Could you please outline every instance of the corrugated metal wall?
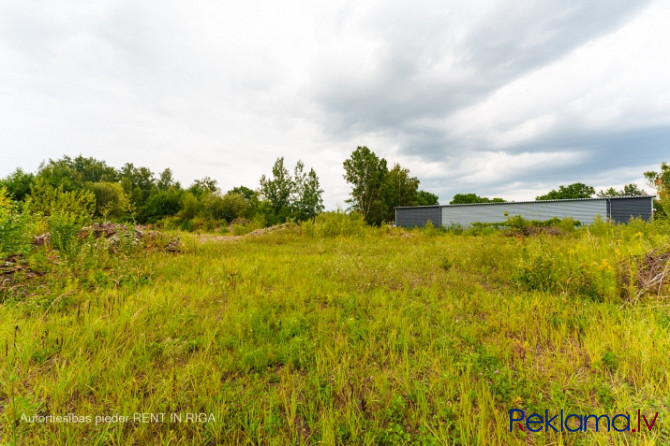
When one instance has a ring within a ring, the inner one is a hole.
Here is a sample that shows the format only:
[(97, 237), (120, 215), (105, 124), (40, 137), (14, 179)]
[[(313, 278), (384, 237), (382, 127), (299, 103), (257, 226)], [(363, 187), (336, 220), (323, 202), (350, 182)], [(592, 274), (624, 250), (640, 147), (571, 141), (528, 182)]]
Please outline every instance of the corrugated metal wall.
[(441, 208), (438, 206), (431, 206), (428, 207), (396, 208), (395, 213), (396, 220), (395, 225), (403, 227), (424, 227), (428, 220), (432, 221), (433, 225), (437, 227), (441, 226)]
[(442, 225), (447, 226), (456, 224), (466, 227), (475, 222), (490, 223), (504, 222), (506, 220), (505, 211), (510, 216), (518, 215), (528, 220), (548, 220), (555, 217), (563, 218), (568, 217), (578, 220), (583, 224), (591, 224), (596, 216), (600, 215), (603, 220), (607, 219), (607, 200), (602, 198), (597, 200), (584, 200), (554, 201), (515, 203), (487, 204), (451, 206), (442, 206)]
[(617, 223), (627, 223), (631, 217), (640, 217), (645, 220), (650, 220), (652, 213), (652, 203), (653, 197), (636, 197), (634, 198), (612, 198), (610, 202), (610, 216), (613, 221)]

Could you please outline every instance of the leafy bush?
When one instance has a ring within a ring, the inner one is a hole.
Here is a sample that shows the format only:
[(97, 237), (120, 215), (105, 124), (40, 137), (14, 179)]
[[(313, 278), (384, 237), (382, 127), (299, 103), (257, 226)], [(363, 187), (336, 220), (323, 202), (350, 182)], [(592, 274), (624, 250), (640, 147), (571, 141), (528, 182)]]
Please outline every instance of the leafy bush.
[(475, 235), (485, 235), (492, 234), (498, 231), (505, 224), (501, 223), (488, 223), (474, 222), (468, 230), (466, 234)]
[(0, 181), (0, 187), (6, 187), (7, 195), (14, 200), (18, 201), (22, 201), (26, 198), (30, 191), (30, 187), (34, 179), (34, 175), (31, 173), (25, 173), (22, 169), (18, 168), (15, 171)]
[(515, 215), (507, 218), (504, 224), (505, 226), (518, 233), (524, 233), (532, 224), (531, 222), (525, 219), (519, 215)]
[(106, 220), (109, 218), (117, 218), (133, 213), (133, 207), (130, 196), (124, 190), (120, 183), (106, 182), (97, 182), (88, 184), (88, 189), (95, 195), (96, 205), (95, 211), (96, 215), (101, 216)]
[(235, 220), (237, 218), (243, 217), (247, 214), (249, 207), (248, 201), (240, 194), (230, 192), (222, 197), (221, 202), (222, 212), (221, 216), (228, 222)]
[(362, 215), (356, 212), (347, 214), (340, 210), (332, 212), (327, 212), (317, 215), (313, 221), (309, 220), (301, 223), (304, 232), (314, 237), (335, 237), (343, 235), (362, 235), (369, 229)]
[(188, 219), (186, 220), (182, 220), (180, 224), (179, 225), (179, 229), (183, 230), (184, 231), (191, 232), (195, 231), (196, 227), (194, 219)]
[(252, 231), (250, 227), (249, 227), (248, 223), (244, 223), (240, 222), (241, 223), (234, 223), (232, 226), (233, 234), (237, 236), (239, 236), (247, 234)]
[(50, 241), (53, 248), (68, 256), (76, 254), (76, 249), (79, 241), (77, 235), (81, 228), (91, 221), (87, 216), (68, 213), (57, 213), (48, 217), (48, 225), (50, 236)]
[(519, 265), (515, 279), (516, 283), (522, 287), (530, 290), (551, 291), (555, 289), (558, 279), (554, 259), (546, 255), (536, 255), (522, 260)]
[(138, 217), (139, 221), (144, 223), (147, 222), (153, 223), (164, 217), (177, 214), (181, 210), (180, 201), (180, 195), (178, 191), (170, 189), (171, 190), (158, 192), (150, 196), (147, 200)]
[(26, 254), (30, 249), (30, 240), (29, 229), (30, 219), (28, 213), (22, 212), (24, 206), (9, 199), (6, 189), (0, 187), (0, 259), (11, 254)]
[(457, 234), (463, 234), (464, 230), (463, 226), (457, 223), (450, 223), (449, 225), (445, 227), (445, 230), (450, 233)]
[(62, 186), (54, 187), (45, 182), (42, 178), (37, 178), (35, 182), (31, 185), (31, 193), (28, 201), (29, 210), (33, 213), (41, 214), (45, 216), (50, 216), (56, 214), (78, 216), (92, 216), (96, 208), (96, 199), (94, 193), (88, 190), (65, 191)]

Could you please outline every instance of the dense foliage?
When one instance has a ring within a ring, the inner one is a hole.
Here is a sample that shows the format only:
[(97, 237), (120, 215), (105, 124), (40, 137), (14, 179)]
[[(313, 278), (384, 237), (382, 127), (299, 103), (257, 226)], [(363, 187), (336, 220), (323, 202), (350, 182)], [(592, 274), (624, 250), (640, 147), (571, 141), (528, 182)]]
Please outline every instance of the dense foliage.
[(469, 193), (465, 194), (456, 194), (450, 202), (450, 204), (467, 204), (499, 202), (505, 202), (505, 200), (501, 198), (493, 198), (481, 197), (474, 193)]
[(222, 194), (216, 180), (208, 177), (195, 180), (187, 189), (174, 179), (172, 171), (168, 168), (156, 176), (150, 169), (127, 163), (118, 170), (102, 161), (81, 156), (75, 158), (65, 157), (43, 163), (35, 175), (18, 169), (0, 181), (10, 199), (25, 203), (31, 212), (48, 216), (75, 206), (82, 207), (83, 213), (93, 218), (158, 224), (170, 228), (213, 230), (218, 228), (224, 232), (231, 223), (243, 226), (249, 230), (293, 219), (297, 221), (312, 219), (323, 210), (322, 190), (316, 172), (312, 169), (305, 173), (302, 161), (297, 162), (293, 178), (283, 167), (283, 157), (273, 167), (271, 179), (262, 176), (259, 191), (241, 185)]
[(438, 204), (437, 197), (433, 194), (418, 190), (419, 180), (415, 177), (410, 177), (409, 170), (396, 163), (389, 172), (385, 158), (380, 158), (366, 146), (359, 146), (343, 164), (345, 171), (344, 179), (352, 186), (351, 197), (348, 201), (354, 211), (358, 211), (369, 224), (379, 225), (383, 222), (390, 222), (394, 220), (394, 210), (396, 206), (429, 205)]
[[(268, 176), (262, 176), (256, 189), (241, 185), (222, 193), (216, 180), (209, 177), (197, 179), (186, 189), (174, 179), (172, 171), (168, 167), (156, 176), (149, 168), (127, 163), (118, 170), (102, 161), (81, 156), (68, 157), (43, 163), (35, 174), (18, 169), (0, 180), (0, 185), (13, 200), (27, 203), (30, 211), (50, 215), (52, 206), (66, 208), (74, 204), (85, 208), (92, 218), (152, 223), (168, 228), (225, 232), (232, 224), (247, 231), (288, 221), (312, 220), (324, 210), (322, 189), (319, 178), (313, 168), (307, 171), (302, 161), (297, 161), (292, 175), (284, 164), (284, 157), (277, 158)], [(368, 224), (378, 225), (393, 221), (395, 206), (438, 205), (438, 195), (419, 189), (420, 181), (398, 163), (389, 169), (386, 159), (379, 157), (367, 147), (359, 146), (344, 163), (344, 178), (352, 187), (349, 202), (352, 210), (358, 212)], [(645, 176), (658, 195), (654, 205), (657, 218), (670, 213), (670, 166), (664, 162), (660, 172), (650, 171)], [(591, 198), (596, 189), (583, 183), (574, 183), (538, 196), (538, 200), (577, 198)], [(597, 192), (599, 197), (633, 196), (647, 194), (635, 184), (627, 184), (620, 190), (611, 188)], [(457, 193), (449, 204), (503, 202), (503, 198), (490, 198), (471, 193)]]
[(595, 193), (595, 189), (591, 186), (586, 185), (582, 183), (575, 183), (567, 186), (560, 185), (558, 190), (552, 190), (545, 195), (537, 196), (535, 200), (544, 200), (567, 199), (590, 198)]

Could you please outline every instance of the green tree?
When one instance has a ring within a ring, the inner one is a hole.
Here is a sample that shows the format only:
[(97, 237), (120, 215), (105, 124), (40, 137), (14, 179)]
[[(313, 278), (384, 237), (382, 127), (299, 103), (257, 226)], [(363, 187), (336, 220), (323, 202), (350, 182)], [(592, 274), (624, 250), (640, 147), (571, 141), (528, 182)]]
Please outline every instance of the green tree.
[(360, 213), (369, 224), (380, 225), (386, 215), (386, 205), (383, 194), (385, 178), (388, 172), (387, 163), (384, 158), (380, 158), (366, 146), (358, 146), (349, 159), (345, 160), (343, 164), (345, 171), (344, 179), (352, 185), (351, 197), (347, 202), (351, 204), (352, 208)]
[(646, 191), (642, 190), (636, 184), (632, 183), (624, 186), (622, 190), (616, 190), (612, 187), (606, 190), (600, 190), (597, 194), (598, 197), (611, 197), (634, 196), (642, 196), (647, 195)]
[(419, 204), (418, 197), (418, 190), (419, 180), (415, 177), (410, 177), (408, 168), (402, 168), (397, 162), (390, 171), (385, 176), (383, 187), (383, 195), (386, 209), (385, 218), (386, 221), (392, 221), (395, 217), (395, 207), (402, 206), (410, 206)]
[(32, 173), (25, 173), (22, 169), (18, 168), (15, 171), (0, 181), (0, 188), (5, 187), (6, 191), (10, 198), (17, 201), (23, 201), (28, 195), (30, 191), (30, 187), (35, 177)]
[(48, 184), (56, 188), (61, 186), (65, 192), (83, 189), (87, 183), (100, 182), (117, 182), (119, 179), (119, 172), (114, 168), (109, 166), (104, 162), (91, 157), (84, 157), (80, 155), (73, 159), (66, 155), (61, 159), (55, 160), (49, 159), (49, 161), (40, 165), (37, 176), (41, 178)]
[(42, 162), (40, 165), (36, 176), (41, 182), (54, 188), (60, 187), (64, 192), (74, 191), (82, 189), (84, 185), (84, 181), (80, 173), (74, 170), (70, 164), (70, 158), (66, 157), (61, 160), (53, 160), (49, 159), (48, 163)]
[(505, 202), (505, 200), (501, 198), (493, 198), (481, 197), (474, 193), (468, 193), (466, 194), (455, 194), (453, 198), (450, 202), (450, 204), (465, 204), (486, 203)]
[(595, 190), (592, 186), (588, 186), (582, 183), (574, 183), (567, 186), (560, 185), (558, 190), (552, 190), (547, 194), (536, 197), (536, 200), (570, 199), (585, 198), (591, 198), (595, 191)]
[(228, 192), (222, 197), (221, 204), (221, 218), (223, 218), (229, 223), (238, 218), (245, 217), (247, 214), (248, 209), (250, 205), (248, 200), (244, 198), (241, 194)]
[(161, 191), (166, 191), (171, 188), (181, 189), (180, 183), (175, 181), (173, 177), (173, 174), (170, 168), (166, 168), (160, 173), (159, 178), (156, 184), (157, 189)]
[(90, 217), (94, 215), (96, 204), (95, 194), (88, 190), (83, 190), (65, 191), (62, 185), (55, 187), (42, 178), (38, 176), (31, 186), (30, 197), (28, 201), (29, 210), (34, 213), (39, 213), (46, 216), (52, 216), (57, 215), (78, 217), (83, 216)]
[(255, 216), (258, 211), (259, 205), (259, 193), (247, 187), (243, 186), (238, 186), (228, 191), (227, 194), (232, 193), (239, 194), (247, 201), (248, 205), (247, 209), (244, 215), (244, 218), (251, 219)]
[(258, 195), (255, 191), (247, 187), (242, 185), (242, 186), (235, 187), (227, 192), (228, 193), (236, 193), (244, 197), (245, 199), (250, 201)]
[(189, 191), (185, 191), (180, 195), (179, 202), (179, 206), (180, 208), (177, 214), (178, 217), (183, 221), (192, 219), (202, 212), (203, 208), (203, 204)]
[(119, 172), (114, 168), (107, 165), (105, 161), (98, 160), (91, 157), (84, 157), (80, 155), (72, 160), (67, 157), (64, 157), (73, 170), (79, 173), (83, 182), (85, 183), (100, 182), (119, 182)]
[(140, 212), (140, 220), (144, 217), (142, 214), (142, 210), (152, 192), (156, 191), (156, 184), (154, 176), (150, 169), (143, 167), (136, 167), (131, 163), (127, 163), (120, 169), (120, 182), (125, 191), (130, 197), (133, 204)]
[(644, 173), (645, 178), (647, 179), (650, 186), (655, 188), (657, 192), (657, 198), (655, 201), (655, 210), (658, 215), (662, 213), (668, 217), (670, 214), (670, 166), (667, 162), (662, 162), (660, 172), (650, 171)]
[(194, 196), (198, 198), (204, 194), (217, 192), (218, 190), (217, 180), (211, 178), (207, 176), (203, 178), (195, 180), (191, 186), (188, 189)]
[(95, 182), (88, 185), (87, 189), (93, 192), (96, 202), (95, 214), (101, 216), (105, 219), (110, 218), (117, 218), (130, 215), (134, 212), (130, 197), (124, 190), (120, 183), (116, 182)]
[(322, 196), (323, 191), (320, 187), (319, 179), (313, 168), (307, 173), (304, 173), (304, 165), (302, 161), (298, 161), (294, 171), (294, 190), (295, 196), (293, 200), (293, 204), (294, 216), (299, 220), (304, 220), (313, 219), (324, 209)]
[(417, 193), (417, 197), (418, 205), (424, 206), (433, 205), (439, 205), (438, 196), (432, 193), (420, 189)]
[(139, 223), (153, 223), (165, 217), (175, 215), (181, 210), (181, 192), (174, 189), (170, 189), (167, 191), (157, 191), (149, 196), (144, 205), (142, 211), (138, 216)]
[(279, 157), (275, 162), (272, 169), (272, 177), (270, 178), (263, 175), (260, 180), (260, 190), (263, 197), (267, 200), (272, 211), (279, 219), (279, 221), (284, 222), (290, 214), (292, 197), (294, 191), (295, 183), (289, 172), (284, 165), (284, 157)]

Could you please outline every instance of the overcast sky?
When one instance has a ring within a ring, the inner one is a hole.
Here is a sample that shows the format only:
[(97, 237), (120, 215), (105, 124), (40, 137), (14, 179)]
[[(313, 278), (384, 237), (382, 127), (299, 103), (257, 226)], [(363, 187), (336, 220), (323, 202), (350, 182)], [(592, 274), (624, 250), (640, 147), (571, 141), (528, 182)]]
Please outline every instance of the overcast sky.
[(279, 155), (292, 167), (299, 158), (320, 176), (328, 209), (343, 204), (350, 190), (344, 180), (342, 163), (358, 145), (366, 145), (391, 164), (398, 162), (421, 180), (421, 188), (438, 194), (444, 204), (456, 193), (474, 193), (514, 200), (530, 199), (555, 187), (579, 181), (601, 188), (635, 182), (649, 191), (641, 174), (670, 160), (670, 1), (517, 1), (264, 1), (14, 1), (0, 1), (0, 177), (19, 167), (34, 172), (43, 160), (83, 154), (119, 167), (128, 162), (149, 167), (157, 173), (169, 166), (184, 186), (206, 175), (216, 179), (224, 191), (241, 184), (254, 188)]

